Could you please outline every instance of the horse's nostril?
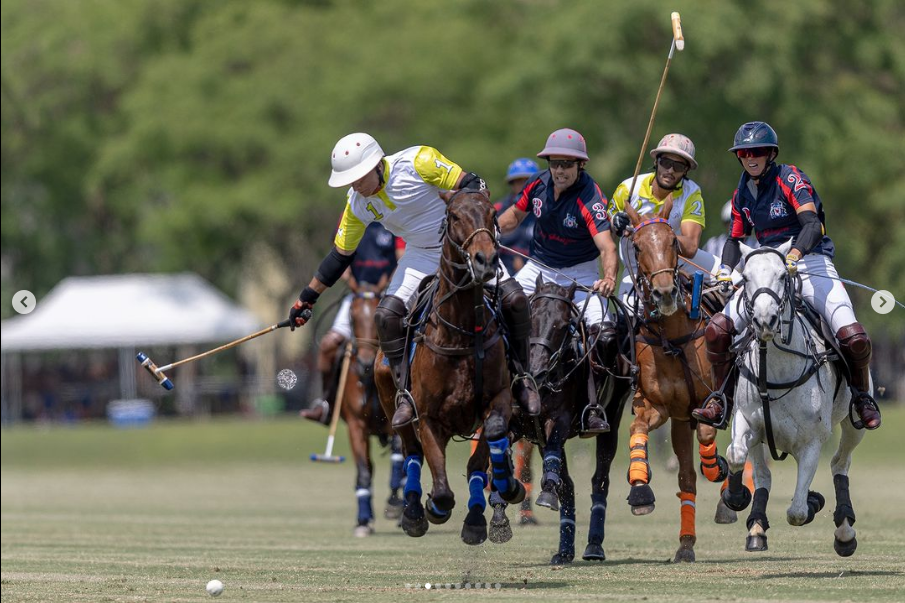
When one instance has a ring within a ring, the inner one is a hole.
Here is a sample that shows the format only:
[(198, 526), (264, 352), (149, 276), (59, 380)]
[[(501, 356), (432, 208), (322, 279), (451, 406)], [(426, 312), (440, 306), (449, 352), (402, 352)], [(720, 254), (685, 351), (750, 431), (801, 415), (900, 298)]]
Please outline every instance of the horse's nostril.
[(491, 265), (495, 265), (497, 264), (499, 260), (499, 256), (497, 252), (492, 252), (489, 258), (489, 264)]
[(661, 291), (655, 289), (652, 291), (652, 295), (655, 300), (660, 300), (662, 297)]
[(483, 252), (477, 252), (474, 257), (474, 263), (479, 266), (482, 266), (486, 264), (486, 258)]

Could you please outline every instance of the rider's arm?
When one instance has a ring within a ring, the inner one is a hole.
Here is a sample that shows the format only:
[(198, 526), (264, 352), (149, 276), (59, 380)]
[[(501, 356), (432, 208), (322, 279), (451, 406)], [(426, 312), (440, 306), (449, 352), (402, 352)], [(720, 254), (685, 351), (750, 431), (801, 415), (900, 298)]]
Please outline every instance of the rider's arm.
[(703, 229), (702, 225), (697, 222), (685, 220), (681, 224), (681, 234), (677, 236), (681, 255), (687, 258), (692, 258), (698, 250), (700, 239)]
[(797, 255), (797, 260), (810, 252), (822, 239), (824, 235), (824, 230), (822, 225), (816, 212), (816, 207), (814, 203), (808, 203), (797, 208), (797, 216), (802, 228), (793, 245), (789, 255)]
[(516, 205), (512, 205), (501, 214), (498, 219), (498, 223), (502, 234), (508, 234), (517, 228), (527, 215), (527, 212), (519, 210)]
[(721, 264), (727, 266), (731, 269), (736, 267), (741, 258), (741, 252), (740, 245), (741, 239), (730, 236), (727, 240), (723, 248), (721, 260)]

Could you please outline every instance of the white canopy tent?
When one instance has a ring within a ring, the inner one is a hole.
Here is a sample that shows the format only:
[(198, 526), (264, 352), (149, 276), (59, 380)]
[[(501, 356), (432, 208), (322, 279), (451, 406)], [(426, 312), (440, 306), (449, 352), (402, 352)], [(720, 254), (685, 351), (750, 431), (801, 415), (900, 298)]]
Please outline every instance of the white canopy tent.
[(18, 369), (9, 365), (8, 358), (14, 353), (58, 350), (119, 349), (120, 395), (126, 399), (135, 397), (136, 349), (141, 347), (220, 343), (236, 339), (262, 328), (261, 322), (195, 273), (168, 275), (135, 274), (114, 276), (72, 277), (62, 280), (45, 298), (37, 300), (37, 306), (32, 313), (2, 321), (0, 350), (3, 356), (3, 416), (8, 419), (13, 408), (19, 404), (17, 387)]

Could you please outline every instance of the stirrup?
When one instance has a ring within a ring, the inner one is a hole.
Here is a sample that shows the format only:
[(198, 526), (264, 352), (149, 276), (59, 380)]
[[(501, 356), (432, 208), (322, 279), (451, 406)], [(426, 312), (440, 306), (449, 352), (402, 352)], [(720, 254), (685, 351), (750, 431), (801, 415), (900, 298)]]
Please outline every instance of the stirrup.
[[(515, 385), (520, 381), (526, 381), (532, 385), (534, 393), (537, 394), (539, 406), (541, 403), (540, 396), (540, 392), (535, 379), (531, 373), (525, 372), (513, 376), (510, 385), (510, 391), (513, 397), (518, 401), (518, 399), (515, 393)], [(532, 413), (530, 408), (523, 408), (524, 411), (530, 416), (534, 417), (539, 415), (541, 408), (539, 407), (536, 412)], [(523, 386), (526, 390), (530, 391), (527, 385)], [(522, 408), (520, 402), (518, 408)]]
[[(607, 419), (605, 409), (598, 404), (594, 403), (590, 403), (584, 407), (582, 413), (580, 423), (580, 431), (583, 437), (592, 437), (599, 434), (611, 432), (610, 424)], [(588, 431), (588, 423), (586, 418), (595, 410), (599, 412), (599, 418), (605, 423), (605, 428), (601, 430)]]
[[(728, 413), (729, 406), (728, 399), (723, 391), (717, 390), (708, 395), (703, 404), (699, 409), (694, 409), (691, 414), (693, 418), (699, 422), (713, 427), (719, 430), (724, 430), (727, 428), (729, 412)], [(713, 421), (698, 415), (697, 411), (701, 410), (707, 406), (713, 399), (717, 400), (720, 404), (722, 408), (721, 416), (718, 421)]]
[[(853, 394), (849, 408), (849, 419), (855, 429), (859, 430), (868, 429), (862, 418), (858, 408), (865, 406), (871, 407), (881, 416), (879, 407), (874, 399), (868, 392), (864, 392), (853, 390)], [(877, 426), (871, 429), (876, 429), (880, 427), (879, 423)], [(853, 418), (857, 415), (858, 419)]]
[[(414, 399), (409, 391), (405, 389), (397, 389), (394, 401), (395, 409), (398, 409), (402, 405), (408, 405), (412, 410), (412, 418), (409, 422), (393, 427), (402, 427), (415, 424), (419, 421), (419, 417), (416, 405)], [(392, 416), (390, 419), (392, 426)]]

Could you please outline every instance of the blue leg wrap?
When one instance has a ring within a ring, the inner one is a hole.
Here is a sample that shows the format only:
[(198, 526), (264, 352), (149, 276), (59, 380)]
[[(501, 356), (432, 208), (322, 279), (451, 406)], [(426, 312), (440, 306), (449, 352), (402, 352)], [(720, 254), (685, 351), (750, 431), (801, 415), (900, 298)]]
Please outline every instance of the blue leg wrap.
[(558, 485), (561, 480), (560, 476), (562, 463), (561, 457), (559, 453), (555, 451), (550, 451), (545, 454), (543, 461), (543, 473), (542, 484), (550, 479), (554, 484)]
[(575, 525), (576, 513), (574, 495), (574, 491), (571, 497), (561, 496), (560, 499), (560, 552), (574, 552), (574, 547), (576, 527)]
[(417, 493), (418, 498), (422, 495), (421, 478), (421, 470), (423, 461), (423, 457), (419, 455), (411, 455), (404, 460), (406, 478), (404, 492), (406, 496), (412, 492)]
[(390, 488), (392, 493), (396, 494), (399, 488), (402, 487), (404, 480), (404, 473), (403, 466), (404, 458), (402, 454), (394, 452), (391, 456)]
[(512, 472), (509, 455), (509, 441), (507, 437), (502, 437), (500, 439), (488, 442), (490, 450), (491, 463), (493, 475), (492, 481), (495, 488), (502, 493), (509, 492), (511, 488)]
[(360, 488), (356, 490), (356, 495), (358, 502), (358, 521), (360, 525), (371, 521), (374, 517), (372, 505), (372, 499), (371, 490), (364, 488)]
[(469, 478), (469, 490), (470, 496), (467, 505), (469, 509), (477, 505), (482, 511), (486, 508), (486, 502), (484, 493), (484, 489), (489, 481), (485, 472), (473, 472)]
[(591, 515), (588, 538), (589, 544), (593, 544), (602, 545), (605, 535), (605, 527), (607, 503), (606, 502), (606, 495), (600, 493), (596, 493), (591, 496), (592, 500)]

